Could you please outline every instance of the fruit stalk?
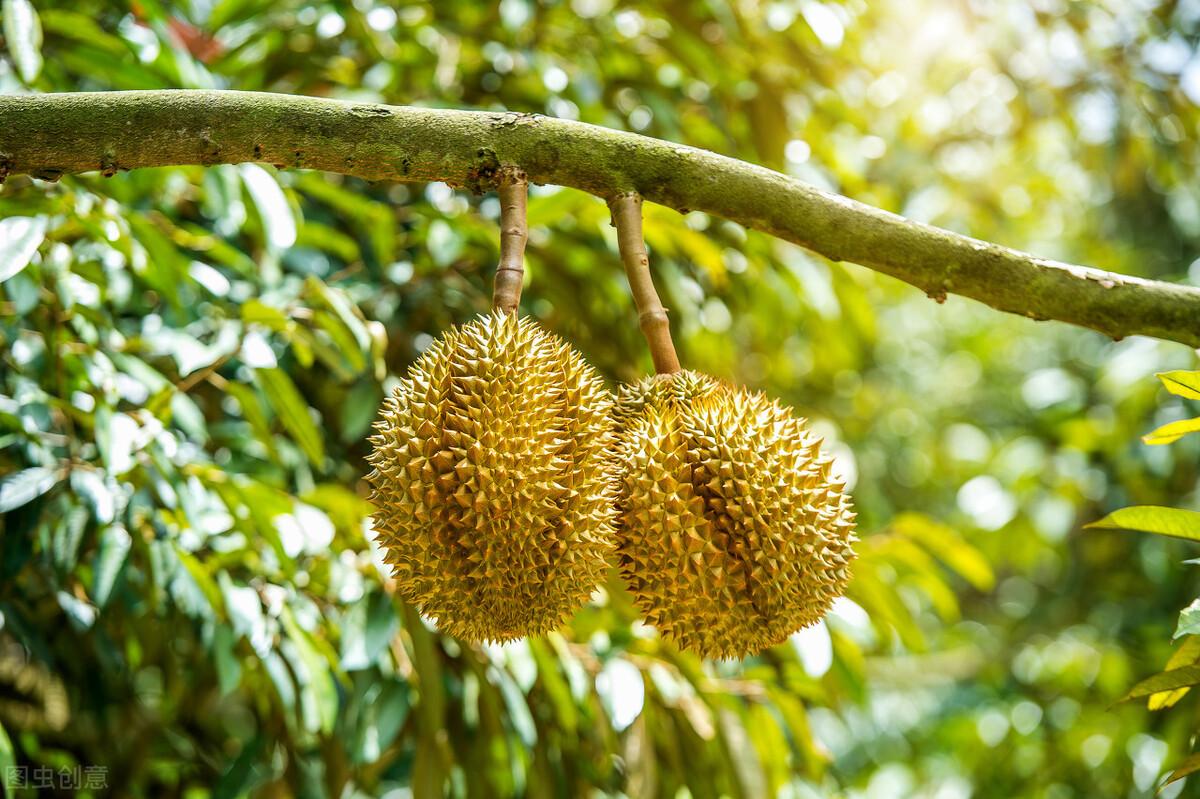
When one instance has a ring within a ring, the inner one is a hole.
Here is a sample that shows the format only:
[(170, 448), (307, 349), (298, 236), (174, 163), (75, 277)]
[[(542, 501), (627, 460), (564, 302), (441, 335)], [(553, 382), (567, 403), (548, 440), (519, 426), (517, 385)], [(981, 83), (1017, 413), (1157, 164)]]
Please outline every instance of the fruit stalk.
[(608, 203), (612, 217), (612, 222), (617, 231), (619, 249), (639, 316), (639, 324), (650, 350), (656, 372), (660, 374), (678, 373), (681, 369), (671, 336), (666, 310), (663, 306), (653, 283), (643, 236), (642, 219), (642, 197), (635, 193), (624, 193), (609, 199)]
[(493, 309), (509, 313), (515, 313), (519, 304), (524, 280), (524, 253), (527, 240), (527, 182), (523, 173), (506, 173), (500, 180), (498, 190), (501, 204), (500, 233), (500, 258), (494, 282)]

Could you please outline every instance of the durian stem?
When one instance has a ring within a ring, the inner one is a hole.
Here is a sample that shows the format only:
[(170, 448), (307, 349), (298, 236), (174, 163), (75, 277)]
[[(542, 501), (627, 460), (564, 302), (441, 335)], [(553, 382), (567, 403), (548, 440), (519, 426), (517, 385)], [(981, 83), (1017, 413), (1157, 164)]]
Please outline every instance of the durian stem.
[(667, 313), (654, 286), (643, 236), (642, 197), (635, 193), (623, 193), (609, 199), (608, 204), (618, 236), (618, 245), (639, 317), (639, 324), (650, 350), (657, 374), (669, 374), (679, 372), (681, 368), (671, 336)]
[(524, 280), (524, 255), (527, 239), (527, 180), (522, 172), (507, 172), (500, 178), (498, 190), (501, 204), (500, 231), (500, 258), (494, 282), (493, 309), (509, 313), (515, 313), (519, 304)]

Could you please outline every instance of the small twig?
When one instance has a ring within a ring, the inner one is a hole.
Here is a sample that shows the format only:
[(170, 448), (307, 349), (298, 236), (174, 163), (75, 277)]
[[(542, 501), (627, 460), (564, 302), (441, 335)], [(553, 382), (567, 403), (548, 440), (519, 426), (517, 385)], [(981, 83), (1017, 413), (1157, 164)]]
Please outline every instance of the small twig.
[(524, 253), (527, 240), (527, 182), (524, 174), (519, 172), (507, 172), (501, 178), (499, 188), (501, 206), (500, 231), (500, 258), (494, 282), (493, 309), (509, 313), (515, 313), (519, 304), (524, 280)]
[(216, 371), (232, 358), (236, 350), (222, 356), (211, 364), (190, 374), (185, 378), (178, 381), (174, 384), (175, 389), (181, 393), (186, 393), (206, 379), (219, 378)]
[(639, 316), (639, 324), (650, 350), (656, 371), (660, 374), (671, 374), (681, 370), (671, 335), (666, 311), (661, 302), (653, 283), (642, 231), (642, 197), (635, 193), (624, 193), (608, 200), (613, 225), (617, 228), (619, 249)]

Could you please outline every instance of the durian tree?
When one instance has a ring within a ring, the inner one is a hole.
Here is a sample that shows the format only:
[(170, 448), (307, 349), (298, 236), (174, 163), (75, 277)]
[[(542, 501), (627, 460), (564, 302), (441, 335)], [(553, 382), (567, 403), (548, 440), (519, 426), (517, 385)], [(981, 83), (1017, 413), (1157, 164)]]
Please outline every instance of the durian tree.
[[(1154, 415), (1153, 370), (1190, 367), (1200, 338), (1200, 291), (1178, 280), (1197, 248), (1195, 76), (1178, 54), (1198, 25), (1181, 4), (1137, 15), (1114, 3), (1013, 11), (934, 5), (916, 20), (908, 5), (499, 4), (62, 4), (5, 0), (0, 86), (0, 424), (0, 767), (100, 770), (111, 795), (457, 795), (802, 796), (844, 791), (1062, 796), (1146, 792), (1189, 750), (1186, 713), (1158, 716), (1119, 700), (1138, 678), (1194, 658), (1190, 637), (1170, 659), (1171, 611), (1192, 599), (1170, 542), (1073, 530), (1123, 504), (1185, 504), (1196, 491), (1195, 441), (1150, 454), (1130, 445)], [(930, 38), (978, 46), (922, 49), (919, 62), (884, 56)], [(696, 542), (695, 572), (668, 569), (685, 542)], [(494, 508), (526, 508), (517, 541)], [(847, 573), (851, 490), (861, 539)], [(420, 535), (450, 530), (437, 557)]]

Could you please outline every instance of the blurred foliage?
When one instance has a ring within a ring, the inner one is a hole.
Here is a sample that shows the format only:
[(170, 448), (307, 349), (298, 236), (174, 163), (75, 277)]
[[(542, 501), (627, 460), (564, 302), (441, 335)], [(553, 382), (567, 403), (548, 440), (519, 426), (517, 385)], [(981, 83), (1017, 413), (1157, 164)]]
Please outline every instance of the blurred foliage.
[[(1196, 599), (1181, 611), (1173, 639), (1184, 639), (1168, 660), (1163, 671), (1141, 681), (1126, 694), (1125, 699), (1145, 699), (1150, 710), (1160, 710), (1175, 706), (1200, 680), (1200, 599)], [(1113, 529), (1146, 532), (1200, 542), (1200, 512), (1152, 505), (1123, 508), (1084, 526), (1094, 529)], [(1174, 395), (1192, 400), (1200, 400), (1200, 371), (1175, 370), (1158, 375), (1167, 391)], [(1200, 417), (1169, 422), (1142, 437), (1145, 443), (1159, 445), (1173, 443), (1189, 433), (1200, 430)], [(1195, 753), (1177, 764), (1168, 776), (1166, 784), (1170, 784), (1200, 770), (1200, 753)], [(1190, 565), (1200, 562), (1194, 559), (1184, 562)]]
[[(341, 177), (244, 165), (79, 176), (54, 184), (14, 177), (0, 191), (0, 647), (17, 665), (0, 671), (0, 765), (103, 767), (112, 796), (897, 796), (1148, 796), (1189, 751), (1197, 705), (1192, 691), (1167, 715), (1116, 700), (1171, 659), (1174, 613), (1194, 598), (1185, 542), (1118, 532), (1077, 533), (1080, 525), (1129, 504), (1199, 509), (1200, 435), (1152, 449), (1137, 436), (1186, 416), (1182, 399), (1155, 388), (1153, 372), (1195, 368), (1188, 349), (1143, 339), (1114, 343), (1087, 332), (1000, 315), (955, 297), (939, 307), (906, 286), (706, 216), (647, 207), (647, 240), (685, 364), (769, 391), (805, 413), (838, 454), (859, 506), (863, 541), (850, 596), (820, 625), (745, 663), (703, 663), (676, 652), (640, 623), (616, 580), (560, 634), (500, 647), (473, 647), (439, 635), (395, 598), (373, 552), (361, 484), (365, 436), (382, 395), (437, 334), (487, 308), (499, 202), (434, 185), (375, 185)], [(497, 4), (195, 0), (189, 3), (4, 0), (0, 92), (225, 87), (398, 103), (538, 112), (647, 133), (754, 161), (903, 214), (1052, 257), (1148, 276), (1199, 283), (1200, 6), (1193, 0), (823, 2), (504, 0)], [(533, 192), (525, 311), (573, 342), (615, 382), (649, 371), (602, 201), (546, 186)], [(1175, 657), (1196, 659), (1188, 637)]]

